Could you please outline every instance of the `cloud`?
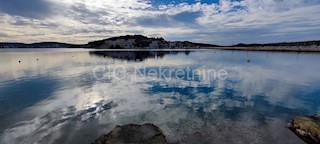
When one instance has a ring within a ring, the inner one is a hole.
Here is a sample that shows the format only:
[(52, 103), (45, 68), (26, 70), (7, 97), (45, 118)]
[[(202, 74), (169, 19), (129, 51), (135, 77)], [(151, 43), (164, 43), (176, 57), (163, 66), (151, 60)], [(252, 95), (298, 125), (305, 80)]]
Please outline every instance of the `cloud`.
[(164, 14), (153, 16), (149, 16), (141, 17), (137, 18), (136, 22), (138, 26), (139, 25), (149, 27), (173, 27), (190, 26), (190, 27), (198, 25), (196, 24), (196, 20), (200, 15), (201, 17), (202, 12), (183, 12), (173, 15)]
[(9, 36), (5, 33), (0, 33), (0, 37), (4, 37)]
[(103, 19), (103, 16), (108, 16), (109, 13), (105, 10), (94, 10), (89, 8), (83, 3), (78, 3), (71, 6), (72, 11), (71, 12), (73, 18), (78, 21), (85, 24), (89, 24), (92, 23), (102, 25), (106, 25), (110, 24), (110, 22), (106, 20)]
[[(209, 1), (208, 0), (196, 1), (191, 0), (174, 2), (166, 0), (161, 1), (145, 0), (95, 0), (95, 2), (88, 0), (63, 0), (59, 1), (47, 0), (33, 0), (26, 2), (18, 1), (20, 0), (8, 1), (0, 0), (0, 15), (1, 21), (0, 26), (12, 31), (30, 33), (37, 31), (41, 31), (46, 33), (46, 38), (52, 40), (77, 43), (85, 43), (96, 38), (106, 38), (106, 37), (137, 33), (152, 36), (161, 36), (169, 40), (187, 40), (199, 42), (222, 44), (262, 42), (270, 42), (320, 39), (320, 35), (314, 32), (319, 30), (320, 20), (317, 15), (320, 13), (320, 1), (316, 0), (300, 0), (296, 1), (286, 0), (231, 0)], [(35, 42), (39, 38), (19, 37), (19, 41)], [(11, 41), (9, 37), (1, 37), (0, 40), (5, 41)], [(95, 36), (91, 40), (90, 36)], [(50, 20), (46, 18), (50, 16)]]
[(27, 0), (29, 1), (21, 0), (0, 0), (0, 12), (15, 16), (21, 16), (31, 18), (44, 18), (50, 15), (53, 11), (52, 3), (46, 0)]

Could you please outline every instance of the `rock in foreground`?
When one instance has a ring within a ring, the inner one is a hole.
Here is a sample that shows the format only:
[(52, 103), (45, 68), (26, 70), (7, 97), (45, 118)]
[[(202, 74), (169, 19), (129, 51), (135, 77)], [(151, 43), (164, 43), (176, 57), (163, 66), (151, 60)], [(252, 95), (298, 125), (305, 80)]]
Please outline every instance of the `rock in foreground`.
[(161, 130), (156, 126), (152, 124), (137, 125), (133, 124), (127, 124), (129, 125), (120, 126), (116, 126), (111, 132), (106, 135), (104, 135), (97, 139), (93, 144), (115, 144), (134, 143), (150, 143), (163, 144), (167, 143), (166, 140), (165, 136)]
[(294, 118), (289, 124), (290, 125), (290, 129), (301, 138), (306, 142), (310, 144), (319, 143), (320, 143), (320, 115), (316, 116), (303, 116)]

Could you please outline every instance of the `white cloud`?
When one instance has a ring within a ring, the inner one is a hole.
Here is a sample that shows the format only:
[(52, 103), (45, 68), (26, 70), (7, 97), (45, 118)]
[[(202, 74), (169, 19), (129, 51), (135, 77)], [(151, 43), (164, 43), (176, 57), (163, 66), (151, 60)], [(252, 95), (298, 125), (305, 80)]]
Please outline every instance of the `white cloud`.
[[(41, 19), (36, 19), (5, 14), (0, 15), (1, 19), (0, 23), (3, 35), (0, 39), (0, 41), (23, 41), (28, 42), (52, 40), (67, 42), (82, 43), (89, 41), (118, 35), (131, 34), (143, 34), (151, 36), (162, 36), (170, 40), (187, 40), (223, 44), (229, 44), (239, 42), (262, 42), (287, 41), (316, 39), (320, 39), (320, 35), (314, 31), (319, 31), (319, 27), (320, 19), (317, 17), (320, 12), (320, 2), (317, 0), (244, 0), (240, 1), (222, 0), (218, 3), (209, 4), (197, 2), (190, 4), (186, 3), (162, 5), (152, 5), (150, 1), (145, 0), (63, 0), (58, 2), (50, 0), (59, 7), (55, 14)], [(31, 36), (29, 35), (42, 34), (46, 36)], [(190, 13), (197, 13), (197, 15), (187, 15)]]

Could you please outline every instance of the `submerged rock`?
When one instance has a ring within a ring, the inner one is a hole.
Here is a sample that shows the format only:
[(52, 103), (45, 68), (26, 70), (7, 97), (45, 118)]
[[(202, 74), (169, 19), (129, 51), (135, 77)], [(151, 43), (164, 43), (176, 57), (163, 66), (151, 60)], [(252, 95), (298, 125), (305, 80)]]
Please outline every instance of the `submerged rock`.
[(302, 116), (294, 118), (289, 124), (290, 129), (302, 139), (309, 144), (320, 143), (320, 115), (316, 115), (318, 116)]
[(152, 124), (137, 125), (133, 124), (129, 124), (127, 125), (121, 126), (117, 126), (109, 133), (98, 138), (93, 144), (114, 144), (135, 143), (150, 143), (163, 144), (167, 143), (166, 138), (161, 129), (156, 126)]

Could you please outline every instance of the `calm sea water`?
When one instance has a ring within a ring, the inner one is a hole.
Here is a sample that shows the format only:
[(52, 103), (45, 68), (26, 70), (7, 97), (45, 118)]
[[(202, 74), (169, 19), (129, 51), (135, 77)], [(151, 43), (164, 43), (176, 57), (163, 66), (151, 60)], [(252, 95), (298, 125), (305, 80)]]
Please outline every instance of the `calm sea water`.
[[(312, 115), (320, 112), (320, 54), (302, 53), (246, 52), (234, 51), (202, 50), (182, 52), (152, 51), (107, 52), (76, 49), (43, 50), (37, 49), (1, 49), (0, 54), (0, 143), (7, 144), (58, 143), (56, 144), (71, 143), (81, 144), (90, 143), (104, 133), (108, 132), (116, 125), (121, 125), (131, 123), (141, 124), (146, 123), (153, 123), (161, 128), (166, 135), (169, 142), (188, 143), (302, 143), (304, 143), (287, 128), (287, 124), (292, 117), (300, 115)], [(225, 69), (228, 74), (226, 79), (207, 77), (200, 71)], [(173, 70), (163, 75), (159, 72)], [(185, 71), (196, 72), (191, 75)]]

